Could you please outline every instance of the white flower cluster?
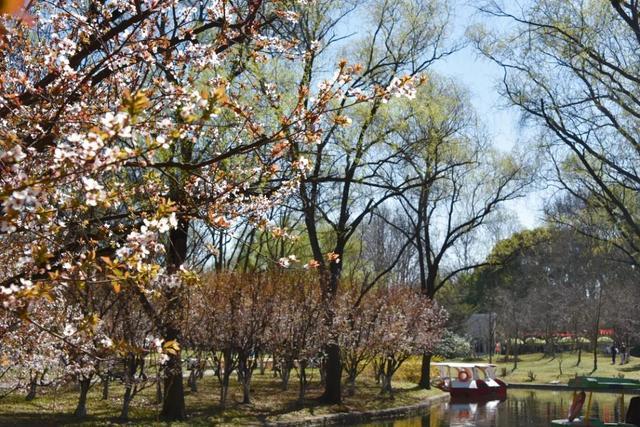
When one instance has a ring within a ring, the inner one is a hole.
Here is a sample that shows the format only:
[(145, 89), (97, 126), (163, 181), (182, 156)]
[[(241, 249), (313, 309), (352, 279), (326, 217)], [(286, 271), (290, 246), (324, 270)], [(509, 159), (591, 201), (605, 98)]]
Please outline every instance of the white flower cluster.
[(196, 69), (204, 70), (216, 67), (220, 64), (220, 58), (216, 51), (216, 45), (212, 43), (201, 43), (197, 44), (189, 44), (183, 53), (182, 51), (179, 55), (184, 55), (184, 59), (190, 59)]
[(97, 206), (99, 202), (105, 200), (106, 196), (106, 192), (104, 191), (104, 187), (95, 180), (91, 178), (83, 177), (82, 181), (85, 192), (86, 205), (91, 206)]
[(2, 303), (3, 307), (6, 309), (13, 307), (16, 303), (16, 299), (15, 294), (22, 291), (30, 289), (34, 286), (31, 280), (24, 279), (20, 278), (20, 285), (15, 284), (15, 283), (5, 287), (0, 287), (0, 295), (4, 296)]
[(159, 360), (162, 365), (169, 361), (169, 357), (164, 351), (163, 345), (164, 341), (163, 339), (159, 338), (148, 337), (145, 340), (159, 356)]
[(279, 259), (277, 264), (282, 268), (286, 268), (290, 267), (291, 263), (295, 263), (299, 262), (299, 261), (295, 255), (290, 255), (287, 257), (282, 257)]
[(390, 96), (391, 97), (401, 98), (402, 97), (409, 99), (414, 99), (416, 95), (417, 91), (416, 84), (416, 78), (411, 76), (405, 76), (400, 78), (396, 77), (394, 78), (386, 89), (388, 94), (388, 97), (383, 98), (383, 102), (388, 100)]
[(176, 227), (178, 223), (174, 212), (169, 217), (165, 217), (151, 220), (145, 219), (139, 231), (132, 231), (127, 237), (127, 244), (116, 251), (116, 256), (121, 259), (131, 258), (135, 258), (138, 263), (138, 271), (143, 270), (142, 260), (146, 258), (153, 252), (161, 252), (164, 246), (158, 242), (158, 234), (165, 233), (171, 229)]
[[(150, 285), (150, 289), (158, 289), (162, 290), (178, 288), (182, 285), (182, 281), (179, 273), (177, 274), (167, 274), (164, 270), (157, 275)], [(184, 271), (184, 267), (180, 266), (181, 271)]]
[(123, 112), (119, 112), (115, 114), (111, 112), (107, 112), (100, 120), (101, 125), (103, 126), (103, 130), (109, 133), (110, 136), (114, 136), (117, 135), (122, 138), (132, 138), (132, 129), (130, 125), (128, 125), (129, 117), (127, 113)]
[(38, 199), (37, 201), (38, 190), (34, 188), (26, 188), (19, 191), (14, 191), (4, 202), (4, 207), (5, 211), (13, 210), (14, 211), (19, 212), (26, 208), (34, 208), (38, 206)]
[(15, 146), (8, 150), (0, 154), (0, 163), (6, 164), (10, 164), (17, 163), (25, 159), (27, 156), (23, 151), (22, 147), (17, 144)]
[(71, 67), (69, 59), (77, 50), (77, 45), (73, 40), (66, 38), (60, 38), (59, 34), (53, 33), (49, 45), (48, 53), (44, 55), (44, 62), (48, 68), (55, 69), (65, 78), (74, 78), (76, 75), (76, 71)]
[[(55, 149), (54, 154), (54, 168), (59, 168), (66, 164), (75, 166), (79, 168), (86, 165), (95, 170), (109, 170), (109, 165), (113, 165), (119, 157), (121, 150), (117, 147), (106, 147), (104, 139), (98, 134), (94, 132), (89, 132), (85, 135), (74, 133), (70, 134), (65, 141), (58, 144)], [(113, 129), (111, 131), (115, 133)]]
[(143, 222), (144, 224), (141, 228), (141, 232), (145, 233), (150, 230), (152, 231), (156, 231), (160, 233), (165, 233), (172, 229), (177, 227), (178, 223), (175, 213), (171, 213), (168, 217), (162, 217), (164, 218), (150, 220), (144, 219)]

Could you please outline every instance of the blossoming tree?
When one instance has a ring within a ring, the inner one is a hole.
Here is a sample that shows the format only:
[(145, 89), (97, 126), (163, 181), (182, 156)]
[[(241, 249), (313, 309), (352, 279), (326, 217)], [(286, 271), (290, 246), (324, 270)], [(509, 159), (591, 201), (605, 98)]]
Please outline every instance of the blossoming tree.
[[(290, 144), (314, 144), (320, 136), (319, 127), (331, 101), (339, 96), (349, 104), (366, 101), (365, 97), (346, 96), (341, 87), (354, 68), (341, 65), (336, 75), (309, 99), (307, 86), (284, 94), (291, 102), (273, 102), (280, 89), (265, 84), (256, 70), (267, 68), (272, 58), (285, 58), (294, 63), (303, 57), (287, 53), (296, 40), (276, 37), (278, 24), (297, 19), (287, 8), (291, 2), (273, 0), (178, 2), (173, 0), (96, 2), (62, 1), (28, 3), (29, 23), (20, 15), (2, 16), (0, 98), (0, 237), (7, 249), (1, 256), (2, 309), (15, 313), (35, 299), (45, 297), (60, 286), (89, 285), (99, 280), (111, 280), (114, 294), (126, 287), (135, 294), (167, 343), (178, 343), (181, 334), (175, 317), (182, 303), (177, 290), (189, 275), (186, 264), (189, 233), (199, 221), (223, 229), (242, 217), (259, 226), (261, 215), (296, 188), (296, 179), (309, 169), (309, 161), (289, 151)], [(185, 416), (179, 345), (168, 355), (162, 416), (177, 420)], [(150, 283), (159, 286), (165, 303), (156, 304), (149, 296)]]

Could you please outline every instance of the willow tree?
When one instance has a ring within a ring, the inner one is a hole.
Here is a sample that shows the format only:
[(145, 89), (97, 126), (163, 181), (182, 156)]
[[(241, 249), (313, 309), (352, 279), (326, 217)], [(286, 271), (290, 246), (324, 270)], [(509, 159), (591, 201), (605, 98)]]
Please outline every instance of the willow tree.
[[(637, 60), (637, 53), (640, 48), (640, 5), (635, 1), (616, 0), (598, 1), (542, 0), (515, 8), (511, 3), (487, 2), (480, 8), (485, 14), (505, 23), (503, 32), (492, 32), (478, 28), (472, 33), (480, 51), (503, 68), (502, 94), (509, 102), (520, 109), (526, 119), (540, 130), (541, 147), (548, 156), (557, 184), (585, 206), (582, 220), (572, 222), (581, 232), (616, 245), (637, 263), (640, 246), (640, 173), (637, 166), (640, 159), (640, 141), (637, 130), (640, 123), (640, 100), (637, 95), (640, 87), (640, 64)], [(600, 227), (596, 224), (604, 218), (614, 227)]]
[[(313, 160), (313, 166), (300, 185), (298, 197), (312, 256), (324, 277), (323, 292), (325, 300), (332, 301), (337, 294), (346, 258), (346, 249), (366, 219), (387, 200), (403, 191), (411, 182), (398, 181), (390, 184), (386, 179), (398, 158), (399, 150), (391, 150), (387, 140), (391, 131), (399, 122), (387, 122), (389, 105), (397, 98), (412, 98), (428, 67), (457, 48), (448, 42), (448, 33), (450, 9), (444, 2), (407, 0), (392, 2), (382, 0), (373, 2), (344, 2), (344, 13), (330, 14), (328, 7), (335, 2), (321, 1), (303, 14), (299, 39), (307, 43), (312, 54), (307, 55), (299, 80), (300, 88), (313, 87), (323, 78), (326, 57), (338, 54), (351, 58), (358, 76), (346, 82), (347, 92), (359, 97), (371, 92), (388, 94), (351, 109), (342, 101), (333, 103), (334, 115), (322, 125), (322, 139), (313, 147), (292, 144), (293, 152), (303, 154)], [(325, 400), (337, 404), (341, 399), (341, 371), (340, 350), (332, 339), (325, 350), (327, 354)], [(349, 19), (360, 21), (362, 30), (349, 38), (349, 47), (334, 42), (350, 34), (345, 15), (355, 8)], [(324, 239), (321, 232), (325, 225), (329, 230)], [(374, 283), (364, 283), (363, 290), (369, 289)], [(332, 314), (328, 313), (326, 322), (332, 323)], [(394, 263), (390, 255), (389, 266)]]

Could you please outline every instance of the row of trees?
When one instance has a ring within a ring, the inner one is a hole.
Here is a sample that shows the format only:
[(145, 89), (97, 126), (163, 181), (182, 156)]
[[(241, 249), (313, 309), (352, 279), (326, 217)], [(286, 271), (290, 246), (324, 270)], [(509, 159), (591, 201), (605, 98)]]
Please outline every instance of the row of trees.
[(597, 370), (598, 354), (602, 347), (600, 331), (604, 329), (613, 329), (615, 342), (625, 344), (628, 348), (631, 342), (638, 339), (638, 320), (634, 310), (640, 304), (635, 287), (637, 273), (632, 265), (620, 261), (628, 259), (624, 254), (613, 247), (606, 247), (566, 227), (550, 226), (514, 234), (511, 238), (501, 241), (492, 252), (493, 265), (479, 270), (468, 279), (475, 288), (467, 298), (476, 300), (478, 309), (496, 314), (496, 324), (495, 337), (503, 337), (508, 344), (507, 354), (514, 355), (514, 364), (517, 368), (517, 357), (519, 349), (527, 337), (541, 338), (545, 353), (555, 357), (556, 351), (567, 344), (578, 352), (578, 365), (582, 360), (582, 350), (586, 343), (593, 356), (593, 369)]
[(640, 178), (637, 169), (639, 158), (637, 129), (640, 118), (640, 104), (636, 94), (640, 81), (640, 68), (634, 58), (640, 46), (640, 29), (639, 6), (636, 1), (612, 0), (608, 2), (588, 3), (565, 0), (547, 0), (517, 8), (507, 2), (493, 1), (484, 3), (480, 9), (498, 22), (508, 22), (513, 31), (497, 32), (479, 27), (470, 32), (479, 50), (504, 70), (502, 92), (506, 99), (523, 113), (523, 119), (533, 125), (540, 142), (537, 146), (547, 165), (545, 178), (558, 190), (557, 199), (568, 201), (563, 209), (554, 209), (552, 219), (598, 241), (605, 242), (628, 256), (630, 262), (638, 264), (638, 200)]
[[(417, 283), (428, 299), (460, 273), (483, 264), (474, 239), (484, 233), (506, 201), (520, 196), (530, 179), (528, 167), (517, 157), (491, 149), (462, 89), (428, 71), (432, 64), (461, 47), (449, 37), (452, 6), (440, 0), (367, 1), (225, 0), (141, 3), (62, 0), (28, 3), (29, 21), (20, 16), (3, 17), (0, 123), (1, 146), (0, 241), (7, 250), (0, 254), (0, 299), (8, 325), (39, 311), (35, 324), (58, 326), (49, 331), (53, 338), (63, 340), (61, 315), (40, 300), (96, 301), (70, 316), (80, 325), (90, 325), (110, 311), (124, 292), (139, 304), (160, 341), (174, 345), (163, 370), (163, 418), (185, 418), (180, 342), (187, 340), (182, 308), (187, 303), (178, 289), (206, 271), (254, 271), (293, 264), (291, 253), (319, 271), (322, 305), (330, 307), (337, 305), (343, 281), (363, 295), (389, 283)], [(344, 352), (339, 336), (340, 319), (329, 309), (322, 316), (326, 329), (325, 401), (340, 402)], [(362, 30), (344, 42), (350, 20), (362, 22)], [(429, 353), (425, 354), (421, 385), (429, 387)], [(121, 309), (121, 329), (132, 323)]]
[[(100, 379), (103, 386), (103, 399), (108, 397), (110, 381), (116, 380), (125, 385), (120, 418), (127, 419), (131, 402), (145, 388), (156, 387), (158, 401), (169, 398), (160, 380), (172, 366), (168, 362), (174, 353), (188, 354), (189, 386), (195, 393), (198, 381), (208, 369), (213, 371), (220, 384), (219, 405), (226, 405), (232, 375), (236, 376), (242, 387), (245, 403), (250, 403), (252, 374), (260, 366), (264, 370), (265, 358), (277, 369), (284, 390), (288, 387), (291, 372), (295, 369), (299, 380), (299, 398), (302, 402), (311, 376), (326, 382), (326, 342), (335, 338), (343, 353), (346, 378), (353, 393), (358, 375), (372, 363), (381, 385), (381, 393), (392, 394), (391, 379), (402, 363), (412, 355), (433, 351), (438, 343), (446, 318), (446, 312), (415, 290), (402, 285), (378, 288), (364, 295), (353, 289), (341, 293), (336, 306), (327, 307), (323, 301), (318, 274), (285, 272), (246, 275), (227, 273), (206, 276), (202, 281), (177, 288), (185, 302), (179, 312), (183, 339), (179, 342), (160, 339), (154, 321), (148, 317), (130, 290), (122, 290), (115, 300), (105, 302), (100, 298), (110, 296), (109, 287), (104, 287), (89, 300), (64, 300), (61, 294), (56, 301), (60, 317), (50, 330), (38, 321), (39, 316), (48, 312), (45, 308), (32, 303), (27, 319), (17, 320), (4, 317), (2, 324), (3, 347), (0, 351), (0, 359), (9, 363), (3, 364), (3, 382), (9, 391), (26, 390), (28, 399), (35, 399), (38, 388), (45, 386), (59, 387), (74, 382), (79, 384), (80, 392), (76, 415), (85, 416), (87, 394), (91, 385)], [(80, 312), (97, 308), (94, 304), (102, 306), (101, 318), (90, 324), (85, 324)], [(334, 330), (330, 333), (325, 319), (329, 311), (335, 320)]]
[[(483, 2), (478, 9), (494, 24), (492, 29), (479, 25), (468, 32), (478, 50), (502, 69), (501, 94), (522, 113), (522, 120), (535, 140), (532, 145), (543, 161), (541, 172), (548, 196), (543, 228), (517, 234), (495, 247), (492, 261), (504, 264), (500, 267), (485, 269), (469, 281), (480, 286), (477, 292), (472, 292), (486, 310), (496, 311), (505, 336), (515, 338), (529, 334), (544, 337), (548, 351), (553, 352), (557, 331), (570, 332), (576, 341), (588, 340), (593, 351), (593, 369), (597, 368), (598, 330), (605, 326), (614, 328), (617, 342), (629, 342), (638, 326), (633, 314), (638, 302), (634, 288), (638, 275), (638, 197), (640, 190), (637, 167), (639, 158), (637, 130), (640, 122), (640, 104), (636, 95), (640, 81), (640, 67), (635, 59), (640, 43), (639, 5), (636, 1), (582, 2), (567, 0), (546, 0), (527, 4), (498, 1)], [(483, 289), (488, 292), (480, 299)]]

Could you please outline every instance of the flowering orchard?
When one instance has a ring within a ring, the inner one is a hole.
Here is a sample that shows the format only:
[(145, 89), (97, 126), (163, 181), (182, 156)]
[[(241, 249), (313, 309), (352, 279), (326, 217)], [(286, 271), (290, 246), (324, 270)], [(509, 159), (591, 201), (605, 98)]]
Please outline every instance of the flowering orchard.
[[(139, 393), (148, 388), (158, 388), (157, 402), (162, 402), (169, 359), (183, 348), (190, 350), (186, 365), (191, 372), (188, 382), (192, 392), (198, 392), (197, 383), (207, 371), (217, 377), (219, 386), (219, 405), (227, 406), (230, 384), (237, 378), (242, 390), (244, 403), (252, 402), (251, 383), (253, 372), (259, 368), (264, 373), (267, 366), (275, 373), (282, 388), (287, 389), (292, 370), (296, 372), (298, 385), (298, 400), (304, 403), (306, 391), (311, 381), (322, 381), (325, 371), (323, 349), (326, 342), (336, 337), (344, 355), (346, 375), (353, 395), (358, 376), (369, 366), (373, 366), (381, 394), (394, 392), (390, 384), (395, 373), (409, 356), (435, 350), (447, 317), (446, 312), (414, 290), (403, 285), (377, 289), (364, 295), (347, 285), (331, 309), (336, 322), (330, 334), (325, 319), (327, 308), (321, 294), (320, 276), (316, 273), (279, 271), (267, 273), (243, 274), (234, 272), (205, 275), (201, 281), (179, 288), (180, 299), (184, 302), (175, 319), (182, 333), (180, 343), (161, 338), (156, 324), (139, 305), (127, 288), (118, 293), (122, 298), (110, 299), (111, 286), (105, 285), (91, 303), (104, 316), (85, 326), (83, 317), (59, 304), (54, 312), (39, 305), (42, 299), (30, 303), (29, 322), (21, 322), (5, 313), (1, 324), (3, 347), (0, 351), (4, 381), (11, 386), (7, 392), (25, 390), (29, 399), (36, 398), (41, 389), (59, 388), (76, 381), (80, 386), (75, 416), (87, 415), (87, 394), (92, 383), (101, 382), (103, 399), (108, 399), (110, 383), (122, 384), (120, 419), (127, 420), (131, 404)], [(66, 327), (58, 334), (37, 323), (42, 316)]]
[[(150, 378), (144, 355), (155, 354), (163, 382), (158, 385), (163, 417), (176, 420), (185, 417), (181, 351), (186, 335), (185, 288), (198, 285), (199, 271), (189, 264), (189, 250), (202, 226), (222, 231), (241, 221), (274, 237), (287, 238), (287, 232), (265, 219), (268, 212), (295, 192), (313, 164), (299, 152), (321, 141), (325, 127), (348, 126), (351, 119), (343, 114), (351, 106), (398, 97), (413, 97), (421, 76), (396, 77), (390, 84), (356, 91), (346, 89), (363, 67), (336, 60), (335, 73), (316, 86), (303, 85), (294, 91), (272, 84), (265, 75), (278, 63), (298, 68), (319, 44), (303, 49), (293, 35), (300, 13), (313, 2), (288, 0), (205, 1), (145, 0), (88, 1), (83, 0), (27, 1), (21, 10), (7, 9), (0, 19), (0, 213), (0, 284), (2, 367), (18, 366), (17, 384), (33, 388), (50, 381), (78, 381), (81, 393), (76, 415), (86, 414), (86, 395), (92, 381), (104, 374), (106, 380), (114, 357), (127, 367), (117, 377), (126, 384), (126, 405)], [(247, 366), (265, 338), (281, 343), (275, 353), (289, 364), (322, 345), (318, 329), (312, 337), (305, 332), (320, 314), (283, 312), (277, 314), (299, 319), (307, 325), (281, 336), (264, 325), (265, 311), (250, 330), (251, 339), (233, 350), (243, 382), (249, 385), (253, 366)], [(274, 266), (296, 260), (286, 254)], [(311, 295), (295, 295), (303, 306)], [(326, 259), (336, 264), (340, 259), (330, 252)], [(309, 260), (307, 267), (314, 268), (323, 260)], [(210, 313), (208, 319), (226, 315), (223, 311)], [(211, 350), (225, 347), (211, 342)]]

